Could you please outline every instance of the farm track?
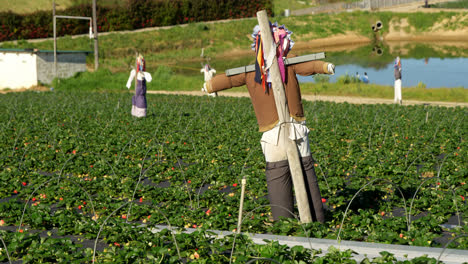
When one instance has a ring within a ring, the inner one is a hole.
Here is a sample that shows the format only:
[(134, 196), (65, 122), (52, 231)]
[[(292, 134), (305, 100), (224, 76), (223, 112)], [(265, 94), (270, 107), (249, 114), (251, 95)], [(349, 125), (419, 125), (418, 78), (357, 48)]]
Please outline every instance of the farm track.
[[(303, 94), (302, 96), (304, 100), (311, 101), (324, 101), (340, 103), (361, 104), (392, 104), (395, 102), (391, 99), (375, 98), (356, 97), (336, 96), (314, 95), (307, 94)], [(403, 105), (426, 105), (450, 107), (468, 107), (468, 103), (452, 102), (423, 101), (409, 100), (403, 100)], [(176, 94), (198, 96), (206, 96), (206, 93), (199, 91), (147, 91), (147, 93), (152, 94)], [(249, 94), (245, 92), (228, 92), (224, 91), (222, 92), (218, 92), (218, 96), (239, 97), (249, 97)]]
[[(395, 102), (391, 99), (358, 97), (344, 96), (311, 95), (313, 94), (302, 94), (303, 99), (307, 101), (323, 101), (339, 103), (362, 104), (392, 104)], [(425, 105), (449, 107), (468, 107), (468, 103), (456, 102), (425, 101), (411, 100), (403, 100), (403, 105)], [(165, 94), (180, 95), (203, 96), (207, 96), (206, 93), (199, 91), (167, 91), (161, 90), (157, 91), (153, 90), (148, 90), (147, 93), (150, 94)], [(36, 91), (46, 92), (51, 90), (46, 87), (41, 87), (39, 86), (28, 89), (0, 90), (0, 94), (3, 94), (13, 92)], [(221, 91), (223, 92), (218, 92), (218, 96), (237, 97), (249, 97), (249, 94), (246, 92), (237, 92)], [(135, 92), (131, 90), (130, 92)]]

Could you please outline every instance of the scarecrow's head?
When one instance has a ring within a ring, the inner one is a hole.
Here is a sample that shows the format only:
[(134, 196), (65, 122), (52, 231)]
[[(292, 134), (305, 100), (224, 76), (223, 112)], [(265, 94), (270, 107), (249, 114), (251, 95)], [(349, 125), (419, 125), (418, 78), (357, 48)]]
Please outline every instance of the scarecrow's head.
[(146, 70), (145, 66), (145, 62), (144, 58), (140, 53), (137, 58), (137, 72), (142, 72)]
[[(284, 25), (279, 26), (277, 22), (273, 24), (269, 23), (273, 33), (273, 39), (277, 48), (277, 53), (281, 54), (284, 58), (292, 48), (295, 42), (290, 38), (292, 32), (287, 29)], [(256, 25), (253, 30), (252, 36), (253, 40), (253, 44), (251, 46), (252, 50), (257, 52), (259, 44), (260, 44), (261, 38), (260, 26)]]

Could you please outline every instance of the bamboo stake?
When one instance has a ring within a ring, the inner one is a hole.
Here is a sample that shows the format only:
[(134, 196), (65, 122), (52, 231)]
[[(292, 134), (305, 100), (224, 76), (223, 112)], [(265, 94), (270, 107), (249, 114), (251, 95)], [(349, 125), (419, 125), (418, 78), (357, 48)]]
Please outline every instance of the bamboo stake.
[(241, 230), (242, 216), (243, 210), (243, 206), (245, 193), (245, 189), (246, 181), (245, 176), (241, 181), (241, 194), (239, 210), (238, 221), (237, 229), (237, 233), (240, 234)]
[[(298, 151), (295, 142), (289, 139), (289, 132), (291, 128), (291, 124), (289, 122), (290, 115), (285, 94), (284, 88), (279, 69), (276, 56), (273, 56), (273, 62), (270, 68), (270, 75), (272, 82), (272, 89), (274, 93), (275, 102), (281, 127), (280, 128), (280, 141), (285, 148), (292, 177), (300, 219), (302, 223), (309, 223), (312, 221), (311, 214), (300, 161)], [(271, 49), (275, 47), (267, 14), (265, 10), (262, 10), (256, 13), (262, 35), (262, 43), (264, 51), (264, 54), (270, 54)], [(271, 51), (276, 54), (275, 50)]]

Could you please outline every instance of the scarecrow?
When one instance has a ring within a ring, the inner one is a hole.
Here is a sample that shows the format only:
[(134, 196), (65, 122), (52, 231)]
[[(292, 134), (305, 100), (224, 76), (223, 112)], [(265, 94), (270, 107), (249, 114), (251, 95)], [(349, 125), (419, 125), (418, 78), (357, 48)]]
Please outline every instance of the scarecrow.
[[(293, 218), (294, 203), (291, 174), (286, 153), (279, 138), (280, 128), (279, 119), (271, 86), (268, 68), (262, 46), (260, 27), (258, 25), (254, 27), (252, 36), (253, 40), (252, 48), (256, 53), (255, 71), (245, 72), (230, 76), (225, 74), (217, 75), (206, 83), (207, 92), (211, 93), (235, 87), (246, 85), (252, 102), (260, 132), (262, 132), (261, 145), (266, 161), (266, 176), (269, 199), (273, 217), (275, 221), (282, 217)], [(317, 179), (314, 169), (315, 162), (311, 154), (308, 136), (309, 130), (306, 125), (299, 84), (296, 74), (307, 76), (315, 74), (334, 74), (335, 66), (331, 63), (317, 60), (301, 62), (296, 64), (287, 65), (285, 62), (294, 44), (291, 38), (292, 33), (283, 25), (276, 24), (270, 24), (276, 46), (276, 54), (281, 76), (285, 89), (285, 93), (290, 114), (290, 121), (294, 131), (290, 132), (290, 139), (294, 141), (299, 151), (306, 189), (308, 196), (311, 215), (314, 221), (324, 222), (324, 217), (322, 201)]]
[(147, 82), (151, 82), (152, 78), (151, 74), (145, 71), (146, 70), (144, 57), (140, 53), (137, 58), (136, 65), (136, 70), (134, 69), (131, 70), (129, 78), (126, 85), (129, 90), (133, 79), (136, 78), (135, 90), (135, 94), (132, 98), (132, 107), (131, 114), (136, 117), (146, 117), (147, 112), (147, 108), (146, 91), (147, 91), (146, 84)]
[(394, 85), (394, 102), (397, 103), (402, 104), (402, 97), (401, 84), (402, 72), (402, 68), (401, 61), (399, 56), (397, 56), (394, 63), (394, 76), (395, 80)]
[[(205, 64), (205, 66), (199, 71), (204, 74), (204, 82), (202, 90), (202, 92), (207, 92), (206, 87), (206, 82), (210, 80), (216, 72), (216, 70), (212, 68), (211, 67), (209, 64)], [(216, 97), (217, 95), (217, 93), (215, 92), (213, 93), (208, 93), (209, 96)]]

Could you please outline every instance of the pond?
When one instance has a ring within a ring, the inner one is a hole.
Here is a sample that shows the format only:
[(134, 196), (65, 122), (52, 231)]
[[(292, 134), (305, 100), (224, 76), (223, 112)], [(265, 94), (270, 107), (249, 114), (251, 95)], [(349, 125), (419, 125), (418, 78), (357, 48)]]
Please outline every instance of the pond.
[[(428, 88), (436, 88), (443, 87), (450, 88), (459, 87), (468, 88), (468, 58), (435, 58), (433, 57), (424, 59), (401, 58), (402, 68), (402, 87), (412, 87), (422, 85)], [(366, 72), (369, 78), (369, 83), (384, 85), (393, 85), (394, 80), (393, 73), (393, 62), (387, 64), (385, 68), (364, 67), (360, 65), (350, 64), (337, 65), (335, 70), (336, 74), (330, 77), (330, 82), (336, 82), (337, 79), (347, 74), (353, 77), (357, 73), (362, 77)], [(299, 82), (315, 82), (311, 76), (306, 77), (298, 76)]]
[[(325, 51), (326, 55), (325, 61), (333, 62), (336, 66), (336, 74), (330, 77), (330, 82), (335, 82), (341, 77), (346, 75), (354, 76), (357, 71), (361, 77), (366, 72), (372, 84), (387, 85), (393, 86), (394, 81), (393, 72), (393, 64), (396, 56), (400, 56), (402, 63), (402, 87), (411, 87), (420, 86), (430, 88), (456, 88), (460, 87), (468, 88), (468, 43), (463, 42), (455, 43), (437, 43), (400, 42), (396, 43), (381, 43), (370, 45), (365, 44), (361, 45), (345, 46), (328, 51), (327, 48), (310, 50), (293, 50), (294, 54), (301, 55), (316, 53)], [(253, 54), (247, 53), (243, 56), (231, 57), (227, 59), (223, 57), (215, 58), (202, 62), (198, 61), (184, 62), (186, 69), (179, 69), (175, 65), (174, 70), (191, 75), (198, 75), (203, 63), (209, 62), (212, 67), (216, 69), (218, 74), (222, 73), (227, 69), (254, 64)], [(300, 82), (314, 82), (313, 76), (305, 77), (298, 76)], [(193, 70), (185, 70), (189, 67)]]
[[(442, 87), (451, 88), (461, 87), (468, 88), (468, 55), (465, 47), (459, 47), (447, 44), (438, 45), (434, 44), (414, 43), (397, 44), (376, 46), (370, 45), (363, 46), (349, 51), (334, 51), (326, 52), (327, 57), (326, 61), (334, 62), (336, 66), (336, 74), (330, 77), (330, 82), (335, 82), (341, 77), (345, 75), (355, 76), (357, 72), (362, 77), (366, 72), (369, 77), (371, 83), (382, 85), (393, 85), (394, 81), (393, 72), (393, 66), (396, 56), (400, 56), (402, 65), (402, 87), (411, 87), (420, 86), (430, 88), (438, 88)], [(298, 76), (300, 82), (314, 82), (313, 77), (304, 77)]]

